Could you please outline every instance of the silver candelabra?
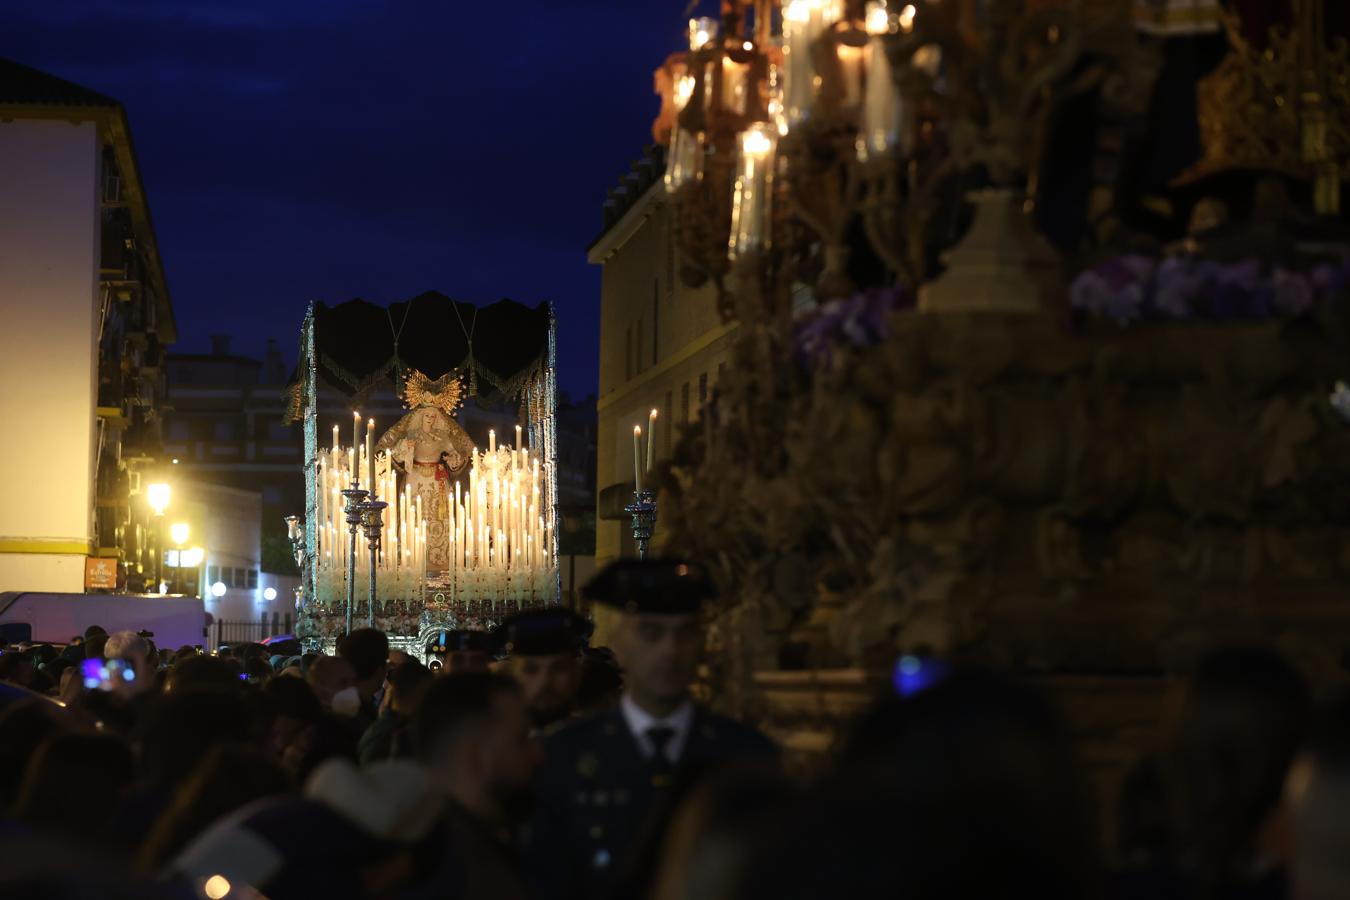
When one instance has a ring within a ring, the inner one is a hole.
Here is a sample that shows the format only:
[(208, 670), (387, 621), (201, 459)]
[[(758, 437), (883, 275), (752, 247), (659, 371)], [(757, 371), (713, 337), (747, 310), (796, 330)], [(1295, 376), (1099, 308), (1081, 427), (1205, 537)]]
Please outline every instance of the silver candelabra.
[(387, 502), (376, 500), (368, 500), (360, 505), (362, 524), (368, 544), (370, 559), (369, 573), (368, 626), (373, 628), (375, 623), (374, 614), (377, 590), (377, 556), (380, 545), (383, 522), (383, 512), (388, 506)]
[(340, 491), (347, 503), (344, 508), (346, 522), (349, 527), (350, 540), (346, 571), (346, 579), (347, 599), (345, 625), (345, 633), (350, 634), (352, 627), (352, 618), (355, 599), (355, 571), (358, 534), (363, 526), (363, 508), (370, 493), (359, 487), (359, 480), (354, 479), (350, 488)]
[(632, 535), (637, 544), (639, 558), (645, 558), (657, 519), (657, 506), (655, 492), (647, 490), (634, 491), (635, 501), (623, 509), (631, 516)]

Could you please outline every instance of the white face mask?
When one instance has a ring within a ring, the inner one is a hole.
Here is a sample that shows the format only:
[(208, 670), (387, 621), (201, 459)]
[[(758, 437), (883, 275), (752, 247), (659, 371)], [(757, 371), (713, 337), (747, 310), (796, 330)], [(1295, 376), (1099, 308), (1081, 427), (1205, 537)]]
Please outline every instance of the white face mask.
[(336, 693), (333, 697), (331, 705), (334, 714), (345, 717), (353, 717), (360, 711), (360, 696), (355, 686), (344, 689)]

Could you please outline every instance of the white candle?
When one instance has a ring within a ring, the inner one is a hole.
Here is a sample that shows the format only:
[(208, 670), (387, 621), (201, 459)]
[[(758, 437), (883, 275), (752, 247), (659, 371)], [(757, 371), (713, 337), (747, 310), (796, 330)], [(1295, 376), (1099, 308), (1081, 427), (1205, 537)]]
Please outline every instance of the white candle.
[(635, 425), (633, 431), (634, 457), (635, 483), (635, 491), (641, 492), (641, 430), (640, 426)]
[(374, 428), (375, 424), (373, 418), (367, 420), (367, 425), (365, 449), (365, 453), (368, 466), (368, 484), (371, 491), (375, 491), (376, 487), (376, 469), (373, 451), (374, 441)]
[(495, 430), (490, 428), (489, 433), (489, 454), (495, 454), (496, 447)]
[(656, 409), (651, 409), (649, 416), (649, 427), (647, 437), (647, 447), (646, 468), (648, 472), (652, 471), (654, 464), (654, 459), (655, 431), (658, 412)]
[[(354, 452), (359, 443), (359, 430), (361, 419), (361, 414), (357, 411), (353, 411), (353, 418), (352, 447)], [(355, 467), (349, 474), (354, 479), (357, 477)]]
[(768, 226), (769, 222), (772, 184), (771, 173), (775, 142), (775, 132), (766, 123), (757, 123), (742, 133), (737, 175), (734, 184), (731, 231), (729, 241), (730, 256), (735, 259), (763, 248), (769, 244)]
[(334, 423), (332, 438), (332, 450), (337, 451), (339, 447), (339, 426)]

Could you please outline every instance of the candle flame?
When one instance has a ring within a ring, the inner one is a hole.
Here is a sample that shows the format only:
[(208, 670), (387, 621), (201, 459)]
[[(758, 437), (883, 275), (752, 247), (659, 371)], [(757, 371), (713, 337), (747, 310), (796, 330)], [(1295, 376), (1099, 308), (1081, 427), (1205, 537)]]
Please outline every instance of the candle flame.
[(640, 426), (635, 425), (633, 431), (635, 437), (641, 435), (641, 430)]
[[(879, 35), (888, 33), (892, 30), (891, 25), (891, 17), (885, 2), (873, 2), (868, 4), (865, 22), (865, 29), (871, 35)], [(913, 5), (904, 8), (909, 11), (911, 23), (913, 16)]]
[(742, 137), (742, 151), (748, 155), (760, 157), (766, 156), (772, 148), (772, 142), (763, 129), (757, 127), (746, 131)]
[(907, 4), (901, 11), (899, 15), (899, 23), (902, 30), (909, 33), (913, 28), (914, 23), (917, 11), (913, 4)]

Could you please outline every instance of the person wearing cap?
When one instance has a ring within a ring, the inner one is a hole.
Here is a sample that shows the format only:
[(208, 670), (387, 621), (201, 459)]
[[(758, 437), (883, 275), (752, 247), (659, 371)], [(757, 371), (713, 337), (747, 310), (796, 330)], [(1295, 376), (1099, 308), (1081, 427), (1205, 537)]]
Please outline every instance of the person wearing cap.
[(433, 658), (428, 666), (434, 671), (456, 672), (465, 671), (485, 672), (490, 670), (494, 646), (491, 635), (487, 631), (467, 629), (441, 631), (427, 649)]
[(539, 897), (562, 899), (611, 896), (642, 881), (643, 861), (654, 844), (636, 839), (643, 833), (659, 835), (659, 826), (673, 804), (675, 787), (730, 761), (776, 761), (776, 747), (758, 731), (694, 704), (689, 693), (704, 642), (699, 613), (704, 600), (712, 596), (711, 583), (696, 566), (676, 560), (622, 560), (605, 568), (583, 590), (584, 596), (617, 610), (613, 646), (626, 681), (618, 706), (564, 724), (544, 740), (545, 763), (539, 777), (540, 812), (530, 834), (527, 869)]
[(499, 626), (494, 635), (510, 672), (521, 686), (535, 730), (542, 730), (568, 718), (575, 709), (581, 673), (581, 652), (592, 627), (589, 620), (562, 606), (520, 612)]

